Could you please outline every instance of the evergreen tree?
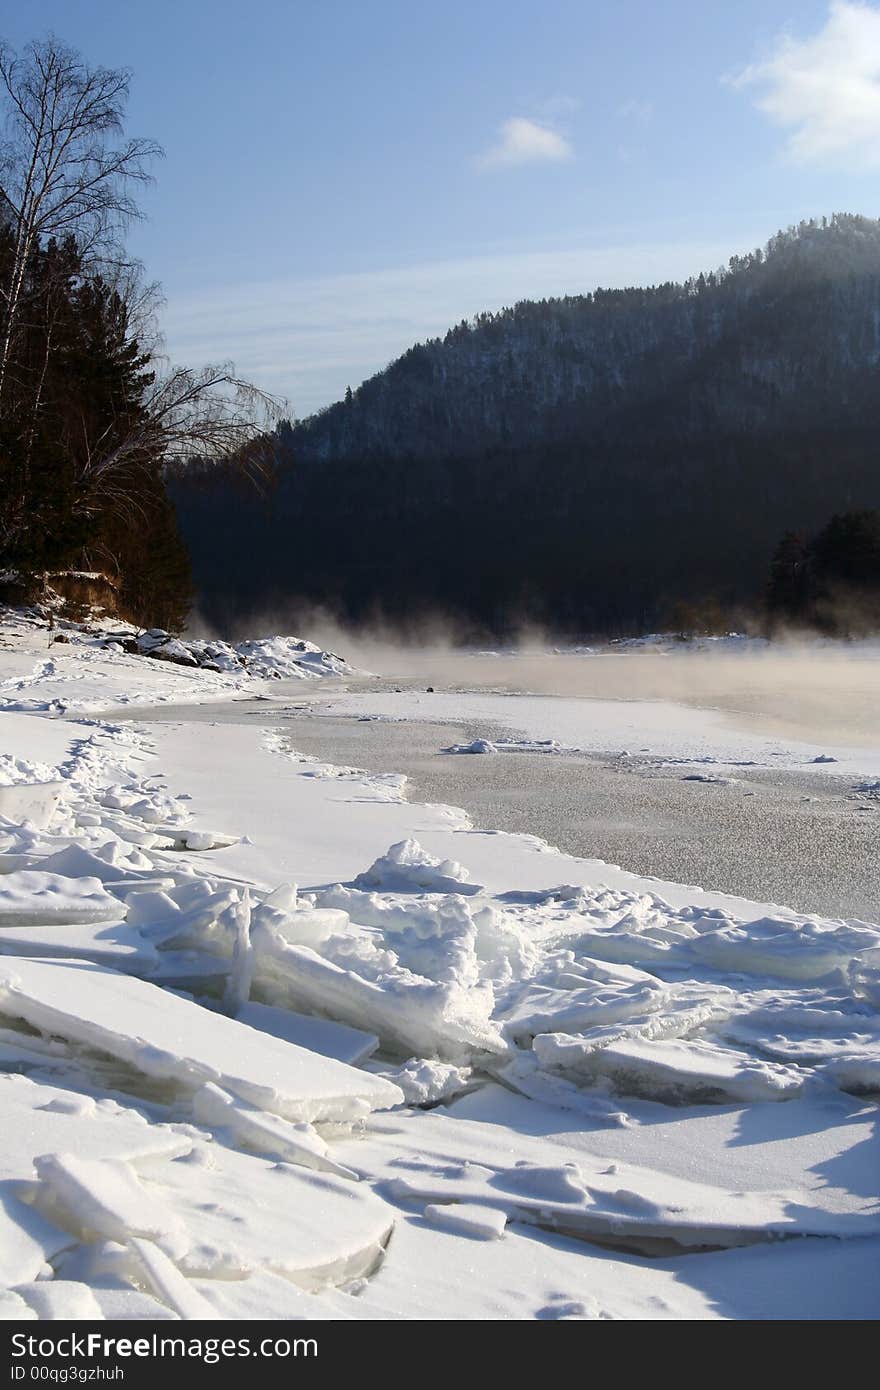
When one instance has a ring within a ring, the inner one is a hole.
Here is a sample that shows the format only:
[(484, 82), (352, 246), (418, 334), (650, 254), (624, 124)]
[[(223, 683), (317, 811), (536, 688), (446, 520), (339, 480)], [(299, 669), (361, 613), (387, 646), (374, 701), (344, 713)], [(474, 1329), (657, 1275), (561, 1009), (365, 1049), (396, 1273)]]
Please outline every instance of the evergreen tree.
[(766, 599), (768, 609), (773, 618), (791, 619), (806, 618), (810, 596), (808, 557), (805, 539), (801, 534), (789, 531), (785, 534), (775, 552), (771, 562)]

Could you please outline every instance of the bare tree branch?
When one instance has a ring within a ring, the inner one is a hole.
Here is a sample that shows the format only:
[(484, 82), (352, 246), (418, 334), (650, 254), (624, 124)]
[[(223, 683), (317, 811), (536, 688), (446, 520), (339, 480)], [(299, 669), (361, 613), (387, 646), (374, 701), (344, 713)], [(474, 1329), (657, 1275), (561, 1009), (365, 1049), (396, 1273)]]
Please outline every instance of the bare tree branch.
[(102, 440), (93, 441), (78, 483), (85, 489), (104, 488), (111, 479), (142, 459), (167, 465), (196, 459), (218, 461), (235, 458), (259, 441), (279, 420), (287, 404), (237, 377), (230, 363), (195, 369), (173, 367), (147, 390), (142, 403), (143, 417), (136, 427), (105, 451)]
[(0, 44), (0, 98), (4, 107), (4, 136), (0, 149), (0, 215), (13, 232), (14, 252), (7, 280), (0, 285), (0, 412), (28, 263), (39, 245), (52, 237), (74, 236), (82, 253), (92, 259), (122, 260), (118, 240), (126, 225), (140, 214), (131, 187), (150, 181), (149, 163), (163, 152), (153, 140), (128, 139), (118, 143), (130, 84), (127, 70), (90, 69), (76, 52), (51, 37), (29, 45), (19, 57), (8, 45)]

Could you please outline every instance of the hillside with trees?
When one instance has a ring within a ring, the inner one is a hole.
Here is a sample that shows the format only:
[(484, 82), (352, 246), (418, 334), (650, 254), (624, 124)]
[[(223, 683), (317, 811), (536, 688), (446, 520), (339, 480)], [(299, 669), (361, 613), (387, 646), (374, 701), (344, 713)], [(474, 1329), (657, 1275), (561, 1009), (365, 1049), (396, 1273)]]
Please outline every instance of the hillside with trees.
[(770, 628), (813, 628), (833, 635), (860, 636), (876, 632), (880, 626), (880, 510), (835, 514), (824, 528), (811, 538), (801, 533), (787, 532), (773, 555), (765, 600)]
[[(172, 489), (206, 613), (245, 616), (281, 604), (292, 614), (318, 603), (355, 622), (378, 614), (404, 622), (438, 611), (477, 631), (504, 632), (521, 620), (536, 620), (561, 633), (634, 630), (670, 620), (678, 606), (712, 599), (723, 606), (752, 603), (763, 587), (774, 550), (785, 531), (816, 533), (834, 513), (880, 507), (880, 221), (840, 214), (780, 232), (763, 248), (686, 282), (523, 303), (497, 314), (485, 314), (411, 350), (332, 407), (301, 423), (280, 425), (274, 437), (274, 484), (268, 493), (243, 492), (227, 473), (201, 470), (175, 480)], [(236, 562), (214, 544), (234, 520), (241, 541)]]

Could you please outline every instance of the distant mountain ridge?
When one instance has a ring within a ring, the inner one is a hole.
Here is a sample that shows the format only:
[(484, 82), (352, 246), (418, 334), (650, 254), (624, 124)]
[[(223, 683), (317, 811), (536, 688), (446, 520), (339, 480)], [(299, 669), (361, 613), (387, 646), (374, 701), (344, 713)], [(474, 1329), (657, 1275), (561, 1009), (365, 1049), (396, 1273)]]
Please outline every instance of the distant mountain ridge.
[[(529, 301), (461, 323), (442, 337), (413, 347), (341, 401), (296, 425), (290, 440), (296, 453), (309, 458), (456, 456), (495, 447), (562, 440), (632, 404), (635, 398), (676, 392), (703, 413), (693, 423), (766, 425), (783, 413), (781, 424), (803, 419), (805, 402), (799, 398), (805, 375), (814, 372), (833, 399), (838, 388), (877, 366), (880, 348), (880, 221), (838, 214), (829, 220), (807, 221), (772, 238), (765, 249), (732, 259), (726, 269), (647, 289), (602, 290), (560, 299)], [(738, 373), (738, 389), (718, 392), (716, 373), (722, 369)]]
[[(880, 507), (880, 222), (846, 213), (781, 231), (763, 248), (686, 282), (523, 303), (451, 328), (444, 338), (416, 346), (334, 406), (276, 432), (276, 483), (265, 501), (242, 490), (232, 474), (189, 475), (173, 485), (181, 526), (190, 547), (202, 605), (208, 613), (254, 613), (272, 599), (296, 611), (318, 602), (355, 621), (376, 612), (405, 620), (437, 609), (481, 630), (504, 630), (523, 617), (569, 633), (654, 626), (678, 602), (715, 596), (723, 603), (748, 602), (760, 591), (775, 544), (786, 530), (817, 531), (835, 511)], [(216, 528), (233, 525), (245, 539), (238, 562), (217, 551)]]

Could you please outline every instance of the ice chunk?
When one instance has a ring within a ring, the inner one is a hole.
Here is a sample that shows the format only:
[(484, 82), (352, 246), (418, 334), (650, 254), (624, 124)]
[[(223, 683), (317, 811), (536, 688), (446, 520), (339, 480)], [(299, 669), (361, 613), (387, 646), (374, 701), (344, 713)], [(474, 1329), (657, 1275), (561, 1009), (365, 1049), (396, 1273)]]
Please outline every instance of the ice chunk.
[[(165, 1203), (144, 1188), (129, 1165), (119, 1159), (83, 1159), (72, 1153), (56, 1153), (36, 1158), (35, 1167), (42, 1186), (37, 1193), (37, 1200), (50, 1217), (60, 1213), (59, 1223), (75, 1231), (82, 1240), (89, 1241), (100, 1237), (122, 1241), (134, 1235), (165, 1243), (172, 1251), (186, 1248), (187, 1240), (182, 1222)], [(43, 1187), (47, 1190), (48, 1200), (42, 1196)]]
[(856, 1095), (868, 1095), (875, 1096), (880, 1094), (880, 1056), (876, 1052), (873, 1056), (857, 1055), (839, 1057), (821, 1067), (819, 1072), (824, 1078), (844, 1091)]
[(370, 1132), (356, 1145), (352, 1140), (340, 1145), (340, 1157), (349, 1157), (388, 1184), (392, 1195), (422, 1211), (425, 1203), (462, 1202), (506, 1213), (509, 1220), (525, 1221), (581, 1238), (631, 1245), (637, 1251), (657, 1252), (651, 1241), (672, 1241), (682, 1247), (747, 1245), (788, 1235), (874, 1235), (880, 1228), (880, 1214), (865, 1201), (859, 1209), (829, 1210), (801, 1187), (762, 1185), (754, 1190), (725, 1187), (723, 1163), (717, 1185), (631, 1162), (615, 1161), (560, 1142), (544, 1130), (544, 1120), (558, 1127), (558, 1111), (533, 1112), (528, 1102), (519, 1102), (527, 1128), (472, 1118), (462, 1120), (437, 1109), (376, 1118)]
[(306, 1168), (334, 1173), (338, 1176), (356, 1179), (356, 1174), (339, 1164), (331, 1157), (328, 1146), (311, 1126), (303, 1123), (295, 1125), (279, 1117), (247, 1106), (215, 1085), (208, 1083), (194, 1094), (193, 1101), (193, 1114), (198, 1121), (210, 1126), (225, 1128), (241, 1146), (265, 1155), (271, 1155)]
[(105, 964), (139, 975), (150, 975), (159, 962), (159, 956), (154, 946), (143, 938), (138, 929), (125, 922), (113, 923), (87, 922), (78, 924), (58, 923), (14, 927), (6, 925), (0, 933), (0, 954), (34, 957), (63, 958), (68, 957)]
[(345, 932), (349, 926), (348, 915), (343, 911), (299, 907), (292, 911), (281, 910), (263, 903), (254, 907), (253, 918), (255, 925), (264, 924), (271, 926), (278, 934), (291, 943), (309, 946), (319, 950), (332, 936)]
[(386, 853), (375, 860), (371, 867), (356, 878), (353, 883), (355, 888), (378, 889), (387, 892), (450, 892), (470, 894), (481, 892), (481, 887), (470, 883), (468, 871), (456, 861), (438, 859), (426, 851), (412, 838), (393, 844)]
[(23, 870), (0, 877), (0, 929), (7, 926), (27, 926), (32, 924), (109, 922), (124, 917), (125, 910), (118, 900), (111, 896), (96, 877), (72, 878), (41, 870)]
[(491, 1018), (494, 999), (492, 987), (453, 979), (437, 983), (398, 965), (396, 957), (365, 942), (348, 957), (340, 955), (340, 961), (350, 961), (350, 969), (319, 955), (307, 947), (291, 945), (264, 926), (254, 929), (253, 942), (255, 953), (254, 988), (260, 998), (301, 1010), (324, 1013), (356, 1026), (365, 1026), (406, 1054), (443, 1057), (453, 1061), (466, 1060), (475, 1052), (505, 1052), (506, 1046)]
[(151, 1167), (149, 1186), (179, 1214), (191, 1236), (191, 1247), (176, 1263), (182, 1272), (192, 1276), (239, 1277), (261, 1268), (283, 1274), (308, 1291), (369, 1274), (380, 1261), (394, 1222), (393, 1210), (369, 1190), (366, 1184), (212, 1145), (197, 1145), (188, 1157)]
[(621, 964), (616, 965), (587, 959), (573, 960), (573, 952), (565, 951), (549, 957), (533, 979), (510, 987), (507, 1004), (500, 1009), (506, 1035), (523, 1040), (545, 1031), (578, 1032), (594, 1027), (615, 1024), (650, 1010), (659, 1009), (672, 995), (671, 988), (644, 972)]
[(470, 1067), (461, 1067), (446, 1063), (413, 1058), (395, 1071), (383, 1070), (380, 1074), (400, 1087), (408, 1104), (417, 1106), (434, 1105), (454, 1096), (468, 1088), (472, 1072)]
[(720, 969), (801, 981), (819, 979), (836, 970), (845, 970), (854, 957), (880, 946), (880, 931), (869, 927), (847, 926), (841, 923), (795, 922), (785, 919), (765, 918), (739, 925), (730, 924), (721, 929), (701, 935), (690, 944), (690, 949), (698, 959)]
[(5, 785), (0, 784), (0, 815), (13, 821), (28, 822), (40, 829), (48, 826), (61, 800), (67, 785), (64, 781), (47, 781)]
[(14, 1320), (19, 1321), (36, 1320), (38, 1315), (30, 1304), (26, 1303), (22, 1297), (11, 1289), (5, 1288), (0, 1290), (0, 1320)]
[[(64, 876), (71, 879), (96, 878), (106, 885), (126, 880), (135, 883), (147, 877), (155, 877), (155, 871), (146, 859), (117, 842), (109, 841), (100, 848), (100, 853), (94, 853), (74, 843), (45, 858), (40, 867), (45, 872)], [(141, 861), (141, 867), (131, 863), (132, 853)]]
[(103, 1320), (104, 1314), (93, 1292), (86, 1284), (62, 1279), (49, 1279), (19, 1285), (16, 1291), (35, 1312), (40, 1319), (69, 1321), (76, 1320)]
[(236, 1016), (240, 1022), (306, 1049), (351, 1065), (359, 1065), (378, 1048), (379, 1041), (376, 1036), (356, 1028), (320, 1017), (309, 1016), (289, 1010), (250, 1001), (238, 1009)]
[(506, 1212), (473, 1204), (455, 1202), (446, 1204), (427, 1204), (424, 1211), (425, 1219), (434, 1225), (442, 1227), (455, 1233), (470, 1236), (474, 1238), (491, 1240), (498, 1239), (503, 1236), (507, 1221)]
[(171, 1078), (193, 1090), (207, 1082), (216, 1082), (241, 1099), (294, 1120), (353, 1120), (373, 1107), (400, 1103), (402, 1093), (390, 1083), (284, 1042), (145, 982), (90, 963), (0, 959), (0, 1013), (23, 1019), (35, 1028), (107, 1052), (148, 1075)]
[(191, 1283), (217, 1311), (225, 1319), (248, 1321), (255, 1320), (307, 1321), (320, 1320), (350, 1320), (364, 1316), (363, 1305), (356, 1299), (343, 1292), (332, 1302), (318, 1294), (309, 1294), (286, 1278), (261, 1269), (240, 1279), (192, 1279)]
[[(40, 1083), (21, 1075), (0, 1072), (0, 1116), (3, 1126), (3, 1143), (0, 1147), (0, 1182), (31, 1180), (34, 1174), (34, 1159), (44, 1154), (66, 1150), (75, 1152), (80, 1159), (122, 1159), (137, 1164), (141, 1159), (176, 1155), (187, 1152), (192, 1144), (190, 1139), (166, 1125), (149, 1123), (138, 1111), (121, 1105), (109, 1098), (97, 1100), (78, 1091)], [(40, 1038), (28, 1039), (23, 1040), (47, 1046)], [(45, 1063), (53, 1054), (49, 1052), (44, 1055)]]
[(647, 1040), (631, 1036), (605, 1045), (588, 1035), (544, 1034), (534, 1039), (534, 1050), (542, 1065), (587, 1076), (609, 1078), (621, 1093), (680, 1100), (737, 1100), (750, 1101), (783, 1100), (800, 1094), (804, 1083), (804, 1073), (797, 1069), (755, 1059), (748, 1054), (700, 1040)]
[(484, 738), (478, 738), (467, 744), (456, 744), (443, 749), (444, 754), (465, 754), (480, 755), (493, 754), (498, 751), (496, 743)]
[(214, 1308), (180, 1272), (164, 1252), (149, 1240), (133, 1237), (130, 1242), (132, 1250), (138, 1259), (145, 1281), (153, 1291), (158, 1299), (165, 1304), (180, 1318), (186, 1320), (217, 1320), (220, 1315)]
[(35, 1279), (47, 1263), (72, 1243), (74, 1238), (49, 1221), (41, 1214), (10, 1191), (8, 1185), (0, 1193), (0, 1286), (9, 1286)]

